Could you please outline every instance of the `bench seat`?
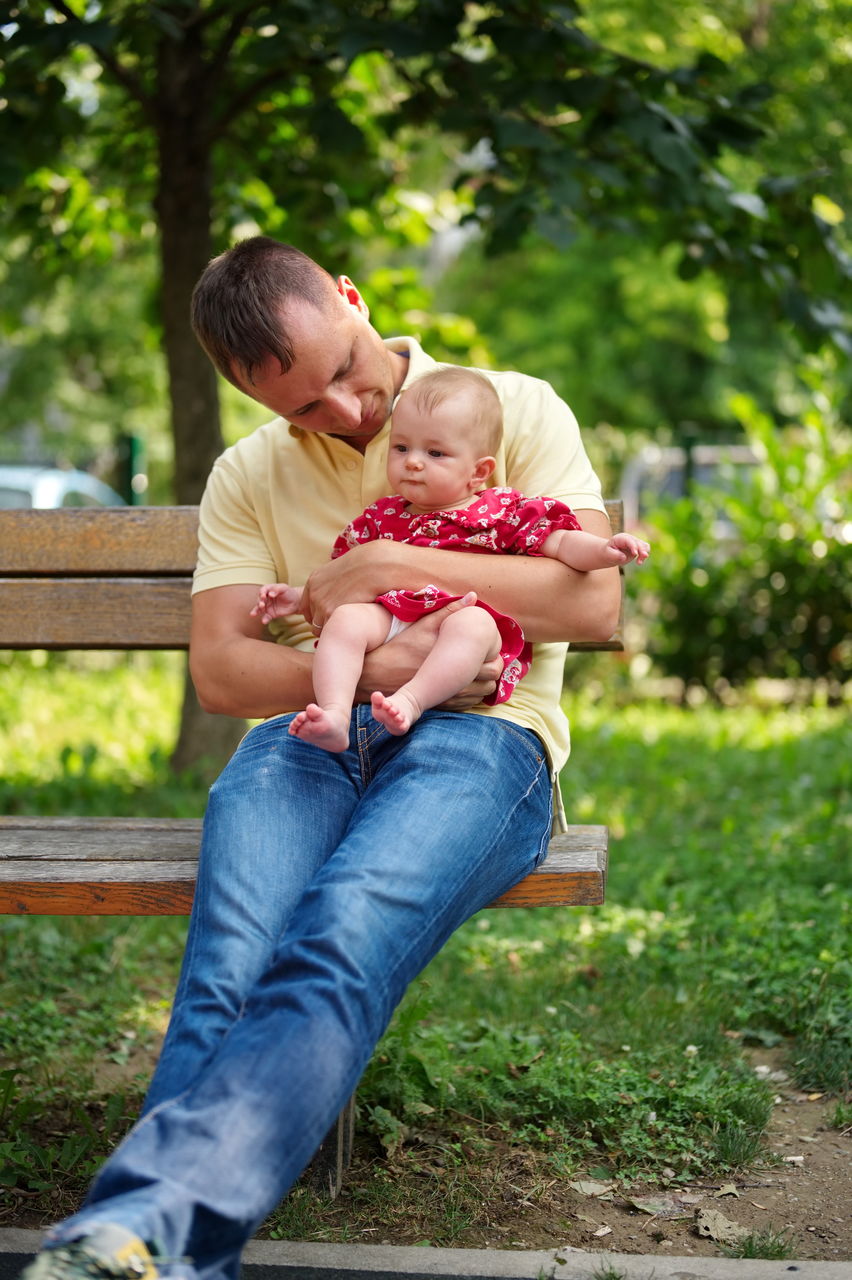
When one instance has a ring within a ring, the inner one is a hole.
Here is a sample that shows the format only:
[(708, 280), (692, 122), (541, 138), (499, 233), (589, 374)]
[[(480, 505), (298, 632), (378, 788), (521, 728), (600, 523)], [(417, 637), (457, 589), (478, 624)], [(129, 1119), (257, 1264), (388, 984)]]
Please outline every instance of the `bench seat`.
[[(46, 915), (180, 915), (189, 913), (194, 890), (201, 821), (193, 819), (34, 817), (0, 817), (0, 913)], [(604, 901), (607, 858), (607, 827), (574, 825), (551, 841), (545, 862), (516, 886), (489, 905), (495, 907), (529, 907), (545, 905), (597, 905)]]

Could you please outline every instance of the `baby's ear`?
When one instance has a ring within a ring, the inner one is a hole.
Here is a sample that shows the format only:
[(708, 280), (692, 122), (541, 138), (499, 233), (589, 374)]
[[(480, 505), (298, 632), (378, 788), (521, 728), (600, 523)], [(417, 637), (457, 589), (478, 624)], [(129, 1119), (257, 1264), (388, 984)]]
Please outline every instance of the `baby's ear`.
[(472, 479), (477, 483), (482, 483), (487, 480), (493, 473), (496, 467), (496, 458), (491, 456), (486, 456), (477, 460), (475, 464)]

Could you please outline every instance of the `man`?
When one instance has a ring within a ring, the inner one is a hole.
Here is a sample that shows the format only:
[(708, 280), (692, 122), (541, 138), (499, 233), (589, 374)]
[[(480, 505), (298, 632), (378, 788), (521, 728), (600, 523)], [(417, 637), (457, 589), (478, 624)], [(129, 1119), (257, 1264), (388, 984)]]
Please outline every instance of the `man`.
[[(551, 559), (479, 555), (378, 541), (329, 562), (329, 549), (344, 524), (383, 492), (389, 413), (399, 389), (435, 364), (412, 339), (380, 340), (359, 292), (345, 276), (335, 280), (297, 250), (257, 236), (211, 262), (192, 302), (195, 332), (221, 374), (277, 417), (226, 452), (213, 468), (201, 507), (199, 559), (194, 584), (190, 666), (201, 702), (208, 710), (264, 720), (249, 733), (210, 793), (187, 948), (167, 1039), (138, 1125), (104, 1166), (81, 1213), (55, 1228), (27, 1280), (77, 1280), (81, 1277), (236, 1276), (242, 1247), (300, 1174), (353, 1089), (405, 988), (462, 922), (533, 869), (549, 843), (553, 781), (568, 752), (567, 726), (558, 705), (565, 639), (605, 639), (615, 627), (619, 590), (614, 569), (582, 575)], [(331, 754), (288, 734), (291, 714), (311, 700), (312, 640), (336, 605), (433, 582), (455, 596), (471, 590), (516, 619), (536, 646), (532, 669), (508, 704), (482, 706), (500, 673), (493, 661), (449, 707), (426, 712), (406, 736), (392, 736), (369, 715), (372, 691), (391, 692), (412, 675), (431, 646), (437, 615), (423, 620), (368, 655), (353, 717), (349, 750)], [(489, 374), (504, 405), (505, 433), (494, 482), (564, 499), (587, 530), (609, 536), (605, 511), (572, 414), (547, 385), (519, 374)], [(251, 612), (259, 586), (271, 580), (305, 585), (303, 618), (282, 620), (276, 644)]]

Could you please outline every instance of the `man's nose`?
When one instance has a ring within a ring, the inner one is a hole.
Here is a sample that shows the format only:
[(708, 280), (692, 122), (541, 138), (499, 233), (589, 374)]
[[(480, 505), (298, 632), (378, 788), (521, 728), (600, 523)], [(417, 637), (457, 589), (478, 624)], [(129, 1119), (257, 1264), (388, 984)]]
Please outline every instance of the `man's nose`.
[(341, 389), (337, 389), (327, 397), (326, 403), (329, 410), (337, 420), (343, 425), (350, 428), (360, 425), (362, 414), (362, 406), (356, 394)]

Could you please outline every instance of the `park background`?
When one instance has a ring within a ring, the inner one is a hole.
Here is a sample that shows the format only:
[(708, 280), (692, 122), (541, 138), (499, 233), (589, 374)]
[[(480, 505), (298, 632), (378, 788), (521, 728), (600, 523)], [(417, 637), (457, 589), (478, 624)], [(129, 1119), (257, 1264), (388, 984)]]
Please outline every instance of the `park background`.
[[(753, 1050), (769, 1050), (793, 1088), (826, 1099), (825, 1124), (848, 1132), (852, 1010), (849, 940), (850, 372), (848, 217), (850, 6), (831, 0), (729, 0), (718, 4), (601, 0), (583, 4), (136, 2), (4, 4), (0, 23), (0, 394), (0, 460), (84, 465), (116, 485), (141, 475), (131, 500), (196, 502), (214, 456), (263, 421), (264, 412), (217, 382), (188, 330), (188, 294), (209, 256), (256, 230), (291, 241), (360, 284), (380, 333), (415, 332), (435, 357), (544, 376), (574, 408), (609, 496), (650, 449), (682, 449), (688, 489), (680, 499), (644, 492), (639, 517), (655, 546), (651, 563), (628, 576), (627, 653), (568, 657), (565, 694), (575, 751), (561, 781), (569, 819), (609, 824), (613, 836), (608, 904), (592, 912), (484, 913), (459, 933), (407, 997), (362, 1086), (358, 1142), (365, 1173), (349, 1192), (348, 1225), (298, 1193), (268, 1227), (275, 1235), (351, 1235), (444, 1243), (503, 1236), (485, 1207), (501, 1196), (505, 1217), (553, 1200), (553, 1185), (590, 1177), (674, 1189), (774, 1160), (767, 1134), (775, 1088), (754, 1072)], [(167, 1016), (183, 922), (3, 919), (0, 923), (0, 1221), (37, 1225), (67, 1210), (134, 1113)], [(176, 656), (1, 654), (0, 666), (0, 812), (200, 815), (208, 779), (241, 727), (201, 717)], [(750, 465), (720, 464), (708, 488), (692, 464), (706, 444), (749, 447)], [(555, 1210), (549, 1233), (578, 1231)], [(790, 1243), (777, 1223), (772, 1248)]]

